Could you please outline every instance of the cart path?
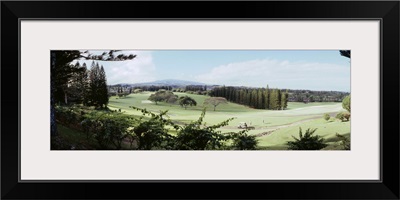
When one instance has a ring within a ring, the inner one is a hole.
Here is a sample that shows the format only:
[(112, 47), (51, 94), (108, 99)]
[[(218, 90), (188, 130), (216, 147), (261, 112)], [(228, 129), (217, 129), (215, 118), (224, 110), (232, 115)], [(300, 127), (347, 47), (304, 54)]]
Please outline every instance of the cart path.
[(273, 133), (275, 131), (284, 128), (296, 126), (306, 122), (312, 121), (316, 119), (318, 119), (321, 117), (317, 116), (319, 117), (315, 117), (302, 120), (287, 124), (275, 126), (272, 126), (268, 128), (269, 129), (268, 131), (256, 134), (254, 135), (257, 137), (259, 137), (269, 135)]

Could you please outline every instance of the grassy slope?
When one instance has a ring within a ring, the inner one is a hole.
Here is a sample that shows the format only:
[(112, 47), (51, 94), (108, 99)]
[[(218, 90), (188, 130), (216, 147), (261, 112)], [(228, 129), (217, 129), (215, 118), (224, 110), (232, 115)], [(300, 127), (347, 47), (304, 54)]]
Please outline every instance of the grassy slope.
[[(208, 124), (215, 124), (232, 117), (236, 118), (228, 125), (220, 130), (223, 132), (238, 131), (236, 127), (240, 122), (245, 122), (249, 125), (253, 126), (257, 129), (249, 132), (249, 134), (258, 134), (266, 131), (278, 129), (273, 134), (260, 137), (258, 137), (260, 146), (264, 146), (275, 149), (284, 149), (286, 141), (292, 140), (292, 135), (298, 138), (298, 130), (300, 126), (304, 130), (308, 128), (318, 128), (316, 133), (328, 139), (331, 149), (336, 144), (333, 140), (336, 133), (345, 134), (349, 135), (350, 131), (350, 122), (343, 123), (332, 119), (331, 122), (327, 122), (322, 119), (323, 113), (331, 113), (332, 117), (337, 112), (342, 111), (341, 103), (309, 103), (309, 104), (289, 102), (287, 110), (281, 111), (262, 110), (254, 109), (234, 103), (220, 104), (214, 112), (212, 106), (207, 106), (207, 111), (205, 121)], [(169, 110), (168, 114), (175, 122), (189, 122), (198, 119), (204, 106), (203, 103), (207, 96), (182, 93), (174, 93), (179, 96), (188, 95), (197, 101), (198, 105), (193, 107), (188, 107), (186, 110), (178, 105), (171, 105), (160, 101), (157, 106), (155, 103), (145, 103), (151, 92), (146, 92), (139, 94), (132, 94), (124, 98), (110, 97), (109, 107), (112, 109), (120, 109), (128, 114), (140, 115), (141, 113), (128, 107), (133, 106), (147, 109), (153, 112), (157, 112), (161, 110)], [(300, 121), (305, 122), (298, 125), (283, 127)]]
[(267, 136), (263, 136), (258, 138), (260, 143), (258, 144), (261, 146), (274, 146), (279, 149), (286, 147), (285, 142), (294, 140), (292, 136), (299, 138), (299, 128), (302, 128), (304, 134), (306, 129), (310, 128), (313, 129), (317, 129), (314, 135), (319, 135), (325, 138), (327, 143), (332, 147), (337, 145), (337, 139), (335, 135), (338, 133), (346, 136), (350, 136), (350, 122), (341, 122), (335, 119), (332, 119), (328, 122), (321, 118), (322, 119), (317, 119), (307, 122), (303, 123), (299, 125), (286, 128), (280, 129)]
[(96, 141), (92, 138), (88, 139), (86, 138), (86, 134), (73, 129), (57, 123), (57, 126), (59, 135), (65, 143), (61, 148), (65, 150), (70, 150), (72, 145), (80, 149), (94, 149), (98, 148)]

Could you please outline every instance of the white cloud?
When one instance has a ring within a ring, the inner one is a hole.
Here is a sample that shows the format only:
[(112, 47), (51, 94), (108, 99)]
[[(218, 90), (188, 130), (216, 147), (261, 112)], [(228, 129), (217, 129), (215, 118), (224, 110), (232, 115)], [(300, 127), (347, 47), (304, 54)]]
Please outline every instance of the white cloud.
[(209, 72), (195, 76), (195, 80), (201, 82), (212, 84), (221, 84), (239, 86), (244, 86), (265, 87), (268, 83), (270, 87), (297, 89), (324, 90), (334, 90), (349, 91), (350, 87), (350, 70), (349, 66), (343, 66), (335, 64), (323, 63), (291, 62), (284, 60), (283, 61), (268, 59), (260, 59), (254, 60), (226, 64), (212, 68)]
[[(107, 84), (130, 83), (147, 82), (156, 80), (155, 77), (155, 73), (156, 69), (153, 60), (152, 56), (150, 51), (123, 51), (120, 53), (127, 54), (131, 54), (138, 55), (133, 60), (123, 61), (100, 61), (99, 64), (104, 66), (104, 69), (106, 73), (107, 79)], [(84, 61), (80, 61), (81, 64), (85, 62), (89, 70), (92, 62), (93, 61)], [(96, 54), (100, 52), (92, 52)]]

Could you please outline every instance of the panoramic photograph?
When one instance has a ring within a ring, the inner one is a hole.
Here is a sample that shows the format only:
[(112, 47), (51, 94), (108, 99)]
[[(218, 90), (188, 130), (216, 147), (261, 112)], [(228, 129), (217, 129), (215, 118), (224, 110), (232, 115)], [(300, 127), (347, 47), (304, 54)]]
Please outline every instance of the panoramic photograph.
[(156, 150), (160, 151), (173, 150), (262, 150), (298, 151), (309, 150), (351, 150), (351, 130), (351, 50), (108, 50), (87, 50), (50, 50), (51, 81), (50, 86), (50, 126), (51, 150)]

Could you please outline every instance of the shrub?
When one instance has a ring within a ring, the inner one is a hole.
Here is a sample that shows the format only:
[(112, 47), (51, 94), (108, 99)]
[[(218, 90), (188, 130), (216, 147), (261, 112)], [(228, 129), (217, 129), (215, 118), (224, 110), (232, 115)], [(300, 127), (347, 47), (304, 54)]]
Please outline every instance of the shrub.
[(350, 139), (348, 137), (341, 135), (337, 133), (336, 132), (336, 136), (339, 140), (340, 147), (341, 145), (343, 149), (344, 150), (350, 150)]
[(336, 117), (338, 119), (342, 121), (342, 122), (347, 121), (349, 121), (350, 117), (350, 113), (345, 112), (341, 112), (337, 114)]
[(234, 133), (233, 136), (233, 149), (240, 150), (255, 150), (257, 147), (258, 142), (255, 135), (249, 135), (245, 132), (247, 132), (247, 130), (237, 133)]
[(344, 113), (343, 112), (343, 116), (346, 121), (349, 121), (350, 117), (350, 113), (346, 113), (348, 112)]
[(224, 142), (231, 138), (230, 137), (221, 133), (221, 132), (216, 130), (219, 128), (227, 125), (234, 118), (231, 118), (218, 124), (211, 126), (206, 126), (202, 124), (205, 114), (205, 108), (202, 113), (198, 120), (179, 128), (177, 136), (175, 140), (175, 149), (184, 150), (210, 150), (221, 149), (225, 148)]
[(159, 114), (155, 114), (150, 112), (145, 109), (143, 109), (131, 106), (130, 108), (132, 108), (136, 110), (141, 111), (144, 116), (146, 115), (150, 116), (150, 120), (143, 120), (143, 117), (139, 119), (136, 126), (132, 130), (131, 137), (136, 138), (138, 144), (137, 148), (141, 150), (162, 149), (173, 149), (173, 141), (175, 137), (169, 134), (166, 126), (172, 126), (176, 130), (178, 130), (179, 126), (174, 124), (171, 120), (168, 119), (166, 115), (168, 111), (164, 111)]
[(319, 150), (326, 147), (327, 145), (327, 143), (326, 145), (323, 138), (322, 138), (318, 135), (313, 136), (313, 135), (317, 129), (307, 129), (304, 135), (303, 136), (302, 130), (303, 129), (299, 128), (299, 138), (292, 137), (296, 140), (287, 142), (288, 148), (288, 149), (293, 150)]
[(86, 107), (72, 106), (70, 107), (56, 107), (56, 118), (58, 122), (85, 133), (88, 141), (90, 137), (94, 137), (98, 144), (101, 149), (110, 149), (109, 145), (113, 145), (117, 149), (121, 149), (123, 140), (127, 135), (126, 129), (131, 126), (134, 120), (131, 116), (125, 115), (121, 113), (117, 113), (112, 111), (99, 111)]
[(342, 107), (348, 111), (349, 112), (351, 112), (351, 96), (349, 96), (351, 95), (347, 96), (343, 99), (342, 103)]
[(327, 121), (329, 121), (330, 117), (331, 116), (327, 113), (325, 114), (324, 114), (323, 118)]

